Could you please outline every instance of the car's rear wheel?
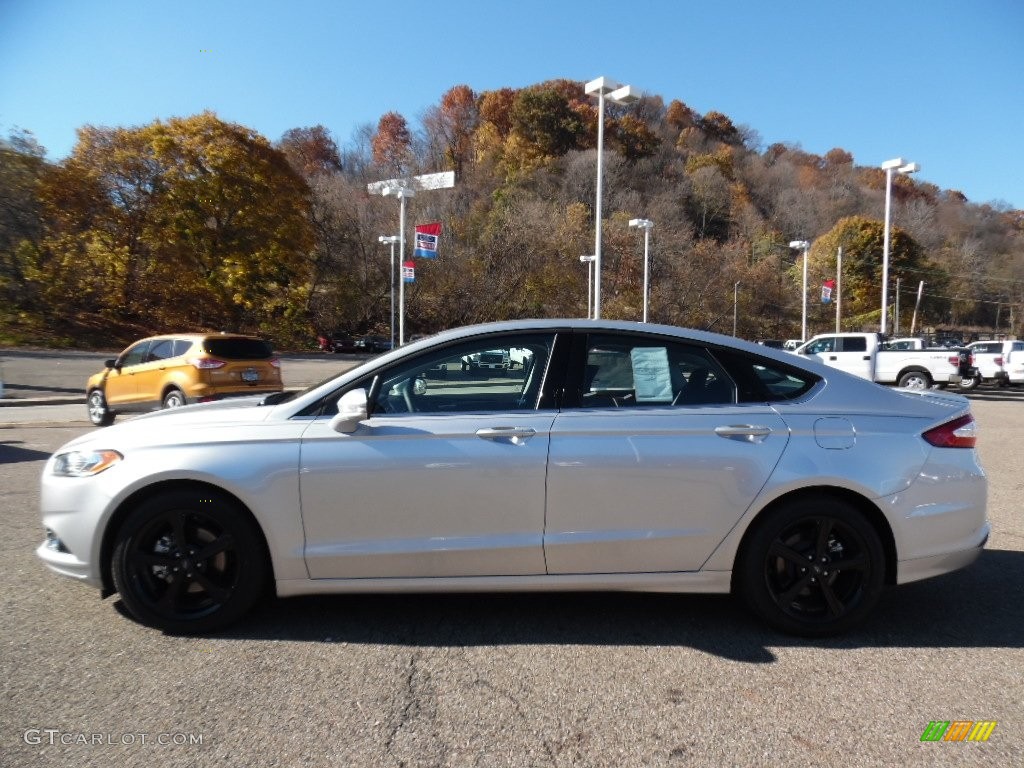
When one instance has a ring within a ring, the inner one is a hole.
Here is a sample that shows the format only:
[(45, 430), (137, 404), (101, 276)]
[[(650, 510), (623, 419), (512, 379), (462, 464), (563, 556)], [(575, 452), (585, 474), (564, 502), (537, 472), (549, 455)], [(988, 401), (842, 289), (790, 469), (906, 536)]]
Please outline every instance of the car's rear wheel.
[(757, 523), (746, 543), (737, 566), (737, 586), (753, 610), (775, 628), (788, 633), (806, 636), (824, 636), (842, 632), (862, 621), (878, 600), (884, 585), (884, 554), (878, 534), (860, 511), (844, 500), (823, 495), (793, 501), (775, 509)]
[(141, 623), (172, 633), (203, 633), (221, 628), (237, 620), (253, 606), (262, 593), (267, 573), (267, 560), (262, 540), (249, 518), (234, 501), (214, 491), (179, 490), (161, 494), (147, 500), (131, 513), (116, 535), (112, 559), (112, 574), (115, 586), (129, 612)]
[(164, 396), (163, 401), (163, 407), (168, 409), (180, 407), (186, 405), (186, 400), (184, 394), (179, 390), (175, 388), (171, 388)]
[(94, 389), (89, 394), (87, 398), (87, 406), (90, 422), (96, 426), (107, 426), (113, 423), (115, 416), (109, 409), (102, 390)]
[(981, 382), (980, 375), (968, 378), (962, 379), (958, 387), (962, 390), (972, 390), (978, 387)]

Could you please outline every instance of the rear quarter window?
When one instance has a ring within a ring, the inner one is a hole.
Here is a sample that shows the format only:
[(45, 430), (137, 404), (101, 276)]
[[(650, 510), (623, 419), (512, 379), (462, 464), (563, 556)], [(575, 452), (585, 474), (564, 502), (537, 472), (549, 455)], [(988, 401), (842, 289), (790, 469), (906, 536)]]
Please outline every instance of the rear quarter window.
[(738, 386), (738, 402), (774, 402), (792, 400), (800, 397), (812, 389), (821, 379), (815, 374), (771, 360), (731, 350), (721, 349), (711, 349), (712, 353), (725, 368)]
[(227, 337), (206, 339), (203, 343), (203, 350), (207, 353), (219, 358), (231, 360), (261, 360), (273, 357), (273, 350), (269, 342), (257, 339)]

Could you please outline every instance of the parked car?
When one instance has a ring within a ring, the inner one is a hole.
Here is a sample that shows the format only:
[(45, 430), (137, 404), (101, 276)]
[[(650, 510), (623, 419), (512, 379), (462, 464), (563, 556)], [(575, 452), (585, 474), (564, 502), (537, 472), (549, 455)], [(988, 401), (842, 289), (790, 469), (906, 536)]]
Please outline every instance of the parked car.
[(391, 343), (389, 339), (383, 336), (375, 335), (366, 335), (355, 340), (355, 351), (360, 353), (377, 354), (391, 350)]
[(87, 408), (90, 420), (95, 426), (111, 425), (118, 413), (137, 412), (233, 397), (280, 392), (283, 387), (279, 360), (268, 342), (257, 337), (233, 334), (175, 334), (146, 338), (134, 343), (116, 358), (105, 361), (103, 370), (89, 378), (86, 385)]
[(956, 349), (906, 349), (894, 350), (885, 348), (885, 342), (879, 333), (848, 333), (819, 334), (795, 350), (795, 354), (814, 357), (827, 365), (879, 383), (917, 389), (927, 389), (935, 385), (942, 387), (960, 384), (963, 359)]
[(987, 382), (1003, 386), (1024, 383), (1024, 341), (1012, 340), (998, 340), (994, 341), (977, 341), (967, 345), (973, 354), (977, 374), (969, 386), (974, 386)]
[(321, 350), (337, 353), (354, 353), (358, 351), (356, 344), (356, 337), (341, 331), (337, 331), (332, 333), (318, 335), (318, 345)]
[[(520, 320), (449, 331), (378, 357), (283, 402), (246, 401), (203, 404), (145, 416), (81, 436), (60, 448), (43, 468), (41, 502), (45, 539), (36, 552), (52, 570), (119, 596), (136, 620), (170, 632), (207, 633), (242, 617), (272, 583), (279, 596), (347, 592), (602, 590), (738, 593), (772, 627), (802, 635), (843, 632), (867, 617), (886, 584), (902, 584), (957, 570), (974, 561), (988, 538), (985, 474), (978, 462), (970, 402), (959, 394), (888, 389), (800, 357), (722, 335), (641, 323), (577, 320)], [(422, 372), (499, 349), (529, 349), (532, 359), (523, 376), (481, 381), (461, 375), (429, 387)]]

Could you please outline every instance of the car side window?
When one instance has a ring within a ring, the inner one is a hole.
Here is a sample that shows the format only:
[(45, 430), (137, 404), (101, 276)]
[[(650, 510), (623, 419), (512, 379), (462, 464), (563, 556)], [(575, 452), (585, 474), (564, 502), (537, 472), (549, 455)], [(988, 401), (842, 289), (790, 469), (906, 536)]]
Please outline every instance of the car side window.
[[(858, 337), (841, 337), (842, 345), (842, 351), (847, 352), (867, 352), (867, 338), (862, 336)], [(900, 348), (905, 349), (909, 348), (909, 342), (903, 342)]]
[(728, 374), (704, 348), (665, 340), (655, 340), (636, 337), (593, 334), (588, 339), (578, 403), (582, 408), (606, 408), (724, 404), (735, 402), (735, 386)]
[(162, 360), (170, 358), (174, 356), (174, 340), (168, 339), (153, 342), (146, 356), (145, 361), (149, 362)]
[(554, 343), (555, 334), (520, 334), (479, 339), (424, 353), (413, 360), (404, 360), (381, 373), (374, 387), (372, 408), (373, 414), (429, 413), (449, 414), (498, 412), (536, 409), (544, 374)]
[(176, 339), (174, 342), (172, 357), (179, 357), (184, 355), (192, 346), (193, 342), (187, 339)]
[(827, 353), (835, 351), (835, 339), (832, 337), (826, 337), (819, 340), (808, 346), (806, 350), (806, 354), (818, 354)]
[(146, 359), (147, 350), (149, 349), (151, 342), (147, 340), (138, 343), (129, 348), (121, 354), (118, 363), (121, 368), (128, 367), (140, 364)]

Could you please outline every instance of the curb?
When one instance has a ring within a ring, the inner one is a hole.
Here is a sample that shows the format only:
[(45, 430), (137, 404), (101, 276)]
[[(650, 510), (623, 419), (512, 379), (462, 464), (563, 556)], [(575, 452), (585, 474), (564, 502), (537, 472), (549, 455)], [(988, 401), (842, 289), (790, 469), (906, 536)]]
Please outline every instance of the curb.
[(0, 398), (0, 408), (7, 407), (19, 407), (74, 404), (80, 404), (85, 405), (85, 398), (81, 396), (69, 397), (71, 396), (56, 396), (54, 397), (18, 398)]

